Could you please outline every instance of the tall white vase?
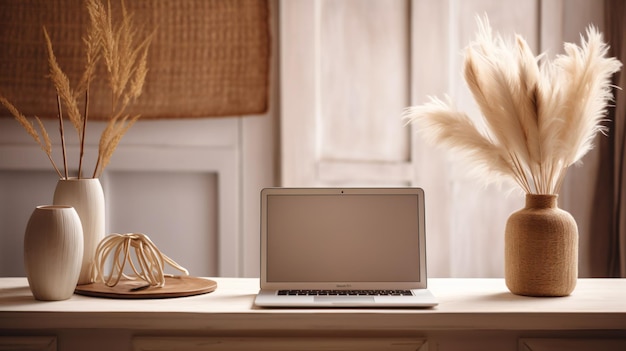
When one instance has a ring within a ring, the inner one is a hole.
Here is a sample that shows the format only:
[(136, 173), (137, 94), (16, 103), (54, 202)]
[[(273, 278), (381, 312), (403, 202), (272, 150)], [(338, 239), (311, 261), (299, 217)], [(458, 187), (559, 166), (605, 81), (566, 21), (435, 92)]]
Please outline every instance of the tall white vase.
[(91, 270), (94, 263), (94, 258), (97, 246), (104, 237), (105, 231), (105, 203), (103, 190), (99, 179), (95, 178), (79, 179), (72, 178), (59, 180), (55, 189), (53, 203), (59, 205), (68, 205), (74, 207), (82, 223), (84, 242), (84, 250), (81, 270), (78, 284), (86, 284), (90, 283)]
[(78, 281), (83, 255), (83, 234), (81, 222), (75, 209), (69, 206), (39, 206), (33, 211), (26, 228), (24, 242), (24, 262), (29, 286), (35, 298), (39, 300), (65, 300), (72, 296)]

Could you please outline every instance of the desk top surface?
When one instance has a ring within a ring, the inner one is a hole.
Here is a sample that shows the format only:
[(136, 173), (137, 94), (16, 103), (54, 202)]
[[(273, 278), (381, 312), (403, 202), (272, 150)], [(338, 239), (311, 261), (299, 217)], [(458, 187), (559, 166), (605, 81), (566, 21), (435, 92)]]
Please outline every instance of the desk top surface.
[[(573, 329), (626, 329), (626, 279), (580, 279), (572, 295), (558, 298), (535, 298), (512, 295), (507, 289), (503, 279), (429, 279), (429, 288), (439, 300), (438, 307), (426, 309), (265, 309), (254, 307), (253, 301), (259, 287), (258, 278), (211, 278), (219, 284), (215, 292), (191, 297), (149, 300), (124, 300), (88, 297), (76, 295), (65, 301), (43, 302), (34, 300), (25, 278), (0, 278), (0, 328), (19, 327), (53, 327), (53, 322), (32, 322), (43, 317), (55, 317), (56, 322), (69, 327), (81, 320), (88, 319), (88, 323), (81, 323), (80, 327), (111, 327), (117, 323), (138, 327), (149, 325), (156, 328), (167, 319), (177, 320), (180, 328), (205, 326), (209, 323), (220, 321), (220, 327), (228, 328), (229, 321), (235, 324), (243, 314), (248, 322), (256, 320), (265, 322), (259, 328), (268, 326), (267, 322), (284, 323), (283, 327), (306, 328), (293, 323), (305, 316), (311, 321), (331, 318), (342, 325), (354, 321), (372, 328), (393, 325), (397, 327), (409, 323), (413, 326), (440, 328), (453, 323), (460, 327), (513, 329), (520, 328), (555, 328), (554, 323), (557, 317), (561, 326)], [(588, 322), (591, 317), (594, 321), (593, 326)], [(362, 318), (366, 315), (377, 318)]]

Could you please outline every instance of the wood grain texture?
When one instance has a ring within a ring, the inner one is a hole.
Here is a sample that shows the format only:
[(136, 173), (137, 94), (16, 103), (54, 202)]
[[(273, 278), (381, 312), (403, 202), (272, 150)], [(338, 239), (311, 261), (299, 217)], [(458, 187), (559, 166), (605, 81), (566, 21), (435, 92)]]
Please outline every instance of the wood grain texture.
[(0, 351), (57, 351), (57, 338), (53, 336), (41, 336), (19, 337), (18, 336), (12, 337), (6, 337), (0, 336)]
[(80, 295), (118, 299), (146, 299), (169, 298), (193, 296), (213, 292), (217, 287), (217, 283), (213, 280), (195, 277), (184, 276), (178, 277), (165, 277), (165, 285), (162, 287), (149, 286), (148, 283), (142, 280), (121, 280), (117, 285), (110, 287), (103, 283), (99, 282), (77, 286), (75, 292)]
[[(111, 326), (130, 328), (171, 328), (176, 329), (212, 327), (222, 330), (265, 330), (275, 328), (282, 330), (301, 331), (313, 329), (331, 331), (360, 330), (364, 331), (403, 330), (526, 330), (623, 330), (626, 325), (626, 302), (623, 298), (626, 288), (626, 279), (579, 279), (576, 289), (570, 296), (561, 298), (537, 298), (514, 295), (509, 292), (503, 279), (429, 279), (428, 287), (439, 300), (439, 306), (430, 309), (263, 309), (254, 307), (253, 301), (259, 288), (259, 280), (254, 278), (210, 278), (218, 283), (218, 287), (213, 293), (177, 299), (139, 301), (102, 299), (76, 295), (68, 300), (47, 304), (37, 303), (32, 296), (25, 278), (0, 278), (0, 329), (9, 327), (31, 329), (56, 327), (60, 324), (84, 328), (106, 328)], [(60, 321), (55, 316), (65, 316)], [(47, 318), (32, 318), (45, 315)]]
[(337, 337), (243, 337), (238, 338), (234, 337), (135, 337), (133, 341), (133, 351), (171, 351), (175, 350), (196, 351), (204, 350), (221, 351), (248, 350), (269, 350), (276, 351), (305, 350), (332, 351), (343, 350), (376, 351), (380, 350), (399, 351), (419, 351), (426, 342), (424, 338), (363, 337), (359, 338)]
[[(22, 335), (35, 335), (43, 329), (50, 330), (64, 340), (83, 347), (70, 348), (102, 350), (115, 349), (101, 346), (115, 338), (118, 348), (141, 350), (228, 350), (252, 348), (262, 350), (298, 349), (303, 350), (406, 349), (451, 351), (462, 350), (488, 350), (519, 351), (518, 340), (531, 336), (535, 338), (560, 339), (564, 345), (575, 345), (582, 339), (593, 350), (602, 350), (606, 340), (616, 340), (617, 344), (626, 340), (626, 302), (623, 298), (626, 288), (626, 279), (581, 279), (571, 296), (560, 298), (534, 298), (514, 295), (508, 292), (503, 279), (431, 279), (428, 286), (441, 303), (434, 309), (263, 309), (254, 307), (253, 300), (259, 288), (258, 278), (214, 278), (219, 285), (214, 293), (174, 299), (146, 300), (114, 300), (75, 295), (69, 300), (43, 304), (34, 300), (24, 278), (0, 278), (0, 336), (18, 332)], [(533, 347), (542, 343), (528, 343)]]
[(519, 351), (557, 351), (561, 350), (578, 351), (584, 351), (598, 350), (609, 351), (622, 351), (626, 349), (626, 339), (587, 339), (579, 338), (575, 339), (559, 338), (525, 338), (519, 340)]

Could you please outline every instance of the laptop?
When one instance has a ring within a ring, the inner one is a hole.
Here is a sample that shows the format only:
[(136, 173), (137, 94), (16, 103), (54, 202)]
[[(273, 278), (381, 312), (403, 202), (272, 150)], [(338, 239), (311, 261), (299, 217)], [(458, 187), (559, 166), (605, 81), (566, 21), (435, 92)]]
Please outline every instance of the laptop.
[(427, 288), (424, 201), (424, 191), (419, 188), (266, 188), (261, 191), (261, 257), (260, 290), (255, 299), (255, 306), (266, 307), (429, 307), (437, 305), (437, 300)]

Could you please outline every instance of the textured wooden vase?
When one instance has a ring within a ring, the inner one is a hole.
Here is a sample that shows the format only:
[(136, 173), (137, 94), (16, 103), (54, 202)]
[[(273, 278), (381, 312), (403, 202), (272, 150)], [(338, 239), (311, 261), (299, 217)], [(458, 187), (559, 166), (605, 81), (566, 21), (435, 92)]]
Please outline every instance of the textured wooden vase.
[(31, 215), (26, 228), (24, 240), (24, 263), (29, 286), (34, 297), (39, 300), (64, 300), (71, 297), (76, 287), (81, 267), (83, 254), (83, 236), (81, 222), (74, 208), (67, 206), (38, 206)]
[(95, 254), (97, 246), (104, 237), (105, 233), (105, 203), (103, 190), (100, 182), (98, 178), (84, 179), (79, 179), (72, 178), (59, 180), (55, 189), (53, 203), (56, 205), (66, 205), (74, 207), (82, 223), (84, 242), (83, 260), (78, 284), (87, 284), (91, 282), (91, 271), (94, 261)]
[(568, 296), (574, 289), (577, 281), (578, 269), (578, 231), (576, 222), (570, 214), (557, 206), (557, 195), (541, 195), (527, 194), (524, 208), (512, 214), (507, 221), (505, 236), (505, 279), (508, 289), (515, 294), (529, 296)]

